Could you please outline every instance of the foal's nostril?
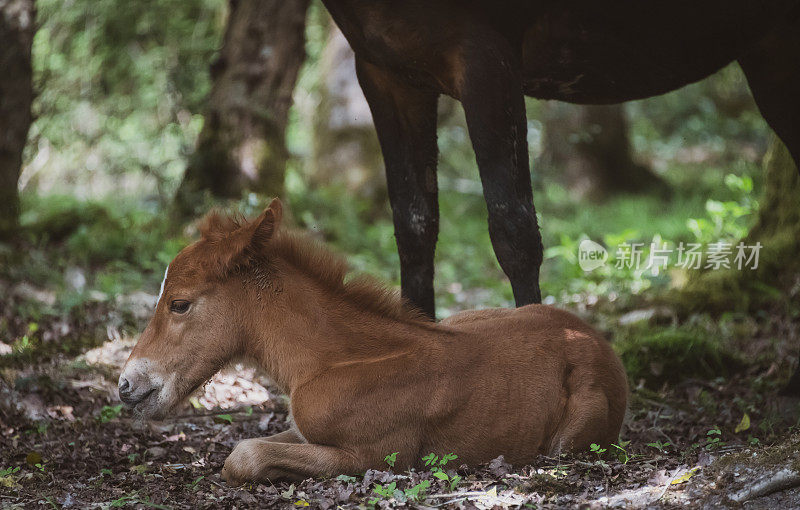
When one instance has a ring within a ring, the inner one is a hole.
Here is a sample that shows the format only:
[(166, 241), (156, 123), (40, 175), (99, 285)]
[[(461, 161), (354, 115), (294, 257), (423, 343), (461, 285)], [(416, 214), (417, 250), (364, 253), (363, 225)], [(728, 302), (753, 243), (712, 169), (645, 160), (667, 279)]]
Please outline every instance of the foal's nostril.
[(134, 392), (131, 387), (130, 382), (126, 379), (122, 379), (119, 384), (118, 391), (120, 399), (122, 402), (130, 406), (135, 405), (141, 399), (137, 399), (133, 394)]
[(129, 407), (133, 407), (146, 399), (158, 391), (158, 388), (148, 384), (137, 384), (136, 386), (132, 386), (126, 378), (120, 378), (118, 389), (120, 400)]

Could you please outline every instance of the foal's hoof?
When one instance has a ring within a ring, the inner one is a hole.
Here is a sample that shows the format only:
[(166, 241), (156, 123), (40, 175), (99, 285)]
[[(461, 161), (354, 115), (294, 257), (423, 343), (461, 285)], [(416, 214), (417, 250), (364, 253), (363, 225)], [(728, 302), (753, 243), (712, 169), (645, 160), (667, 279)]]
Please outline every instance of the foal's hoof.
[(224, 465), (221, 471), (220, 476), (228, 485), (233, 486), (240, 486), (244, 484), (244, 481), (236, 479), (233, 475), (231, 469)]
[(246, 439), (239, 442), (227, 458), (222, 469), (221, 476), (228, 484), (238, 486), (251, 481), (255, 481), (259, 478), (259, 472), (261, 467), (259, 442), (255, 439)]
[(247, 477), (242, 474), (241, 469), (234, 468), (229, 456), (224, 465), (220, 474), (221, 477), (229, 486), (238, 487), (243, 485), (249, 481)]

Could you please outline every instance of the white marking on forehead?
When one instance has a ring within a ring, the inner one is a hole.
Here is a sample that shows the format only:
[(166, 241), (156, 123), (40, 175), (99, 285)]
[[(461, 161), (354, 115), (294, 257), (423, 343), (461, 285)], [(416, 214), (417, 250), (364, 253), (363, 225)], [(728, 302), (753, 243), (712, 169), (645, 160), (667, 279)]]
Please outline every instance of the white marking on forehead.
[(158, 304), (163, 294), (164, 289), (168, 273), (169, 265), (168, 265), (165, 270), (164, 277), (161, 283), (160, 290), (157, 300), (156, 304)]

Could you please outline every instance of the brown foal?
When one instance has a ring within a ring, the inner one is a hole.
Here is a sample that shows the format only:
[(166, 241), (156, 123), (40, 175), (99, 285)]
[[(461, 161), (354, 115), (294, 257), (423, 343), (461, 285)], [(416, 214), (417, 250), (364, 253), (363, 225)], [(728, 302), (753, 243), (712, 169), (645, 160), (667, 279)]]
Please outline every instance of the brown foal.
[(425, 453), (456, 453), (465, 464), (484, 463), (502, 454), (512, 464), (530, 463), (538, 455), (585, 449), (592, 443), (605, 445), (617, 439), (626, 408), (627, 384), (623, 367), (606, 340), (573, 314), (543, 305), (463, 312), (435, 324), (373, 280), (361, 277), (345, 281), (346, 263), (306, 236), (280, 228), (281, 205), (277, 198), (254, 222), (240, 222), (213, 213), (203, 222), (202, 239), (181, 251), (167, 269), (155, 313), (127, 361), (120, 378), (120, 397), (145, 417), (161, 417), (234, 358), (253, 358), (290, 397), (293, 422), (291, 430), (269, 437), (241, 440), (227, 459), (221, 475), (230, 482), (305, 478), (358, 472), (382, 466), (385, 455), (398, 451), (396, 468), (419, 466)]

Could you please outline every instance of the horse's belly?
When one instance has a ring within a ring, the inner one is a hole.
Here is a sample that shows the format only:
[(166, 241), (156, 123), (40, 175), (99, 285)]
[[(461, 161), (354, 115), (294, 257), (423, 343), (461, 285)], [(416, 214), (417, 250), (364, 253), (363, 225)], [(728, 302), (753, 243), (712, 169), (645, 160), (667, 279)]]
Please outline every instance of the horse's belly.
[(538, 13), (526, 30), (523, 40), (523, 67), (525, 94), (544, 99), (556, 99), (580, 103), (612, 103), (652, 96), (670, 91), (705, 77), (736, 59), (780, 22), (790, 9), (800, 4), (797, 0), (776, 1), (765, 6), (758, 2), (703, 0), (649, 1), (622, 1), (610, 8), (607, 1), (588, 3), (578, 10), (573, 3), (561, 3)]

